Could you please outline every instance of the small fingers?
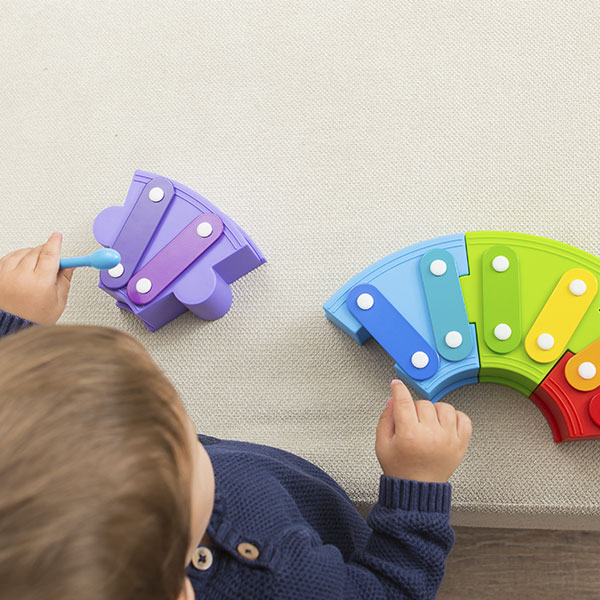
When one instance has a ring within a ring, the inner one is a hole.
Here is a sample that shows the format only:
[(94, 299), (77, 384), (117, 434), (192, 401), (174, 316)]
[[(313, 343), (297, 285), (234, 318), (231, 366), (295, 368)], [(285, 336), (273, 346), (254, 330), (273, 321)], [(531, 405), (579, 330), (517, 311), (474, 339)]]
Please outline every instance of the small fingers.
[(382, 413), (379, 420), (376, 431), (378, 439), (381, 435), (384, 439), (388, 439), (393, 436), (395, 431), (393, 411), (393, 398), (389, 398), (385, 408)]
[(446, 428), (455, 427), (457, 422), (456, 412), (455, 408), (451, 405), (445, 402), (438, 402), (434, 405), (436, 410), (438, 420), (442, 427)]
[(467, 443), (469, 442), (472, 432), (472, 423), (470, 418), (463, 412), (456, 410), (456, 421), (457, 433), (459, 438)]
[(407, 424), (413, 424), (418, 422), (417, 412), (415, 404), (409, 391), (405, 384), (399, 380), (393, 380), (391, 384), (393, 399), (393, 413), (396, 426)]
[(435, 406), (431, 401), (427, 400), (417, 400), (415, 404), (419, 422), (423, 424), (430, 425), (440, 424), (439, 423)]
[(70, 282), (72, 279), (75, 268), (66, 268), (68, 269), (63, 269), (59, 271), (58, 278), (62, 277), (61, 276)]
[(62, 235), (56, 231), (50, 237), (46, 243), (41, 248), (35, 270), (44, 275), (56, 277), (60, 266), (60, 253), (62, 242)]
[(29, 249), (28, 252), (24, 253), (19, 261), (17, 268), (29, 271), (33, 271), (37, 265), (40, 253), (43, 247), (42, 245)]
[(73, 276), (74, 268), (69, 268), (67, 269), (62, 269), (58, 274), (56, 282), (57, 289), (58, 295), (63, 305), (66, 304), (67, 298), (70, 290), (71, 282)]
[(32, 249), (30, 248), (23, 248), (11, 252), (4, 256), (1, 260), (2, 264), (8, 269), (12, 269), (16, 267), (19, 262), (23, 257), (26, 254)]

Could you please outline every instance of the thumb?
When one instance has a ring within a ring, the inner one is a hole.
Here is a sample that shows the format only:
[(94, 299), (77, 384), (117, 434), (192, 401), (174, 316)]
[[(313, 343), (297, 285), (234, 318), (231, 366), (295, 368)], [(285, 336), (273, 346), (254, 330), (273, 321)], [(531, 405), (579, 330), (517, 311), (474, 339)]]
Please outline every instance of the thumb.
[(60, 256), (62, 241), (62, 236), (59, 232), (55, 232), (50, 237), (46, 243), (42, 246), (35, 270), (47, 277), (55, 277), (59, 270)]
[(385, 408), (382, 413), (379, 420), (376, 431), (376, 438), (390, 439), (394, 435), (395, 431), (393, 408), (393, 398), (389, 398)]
[(66, 303), (69, 291), (74, 270), (74, 268), (69, 268), (67, 269), (62, 269), (58, 274), (56, 282), (57, 289), (58, 295), (62, 302)]

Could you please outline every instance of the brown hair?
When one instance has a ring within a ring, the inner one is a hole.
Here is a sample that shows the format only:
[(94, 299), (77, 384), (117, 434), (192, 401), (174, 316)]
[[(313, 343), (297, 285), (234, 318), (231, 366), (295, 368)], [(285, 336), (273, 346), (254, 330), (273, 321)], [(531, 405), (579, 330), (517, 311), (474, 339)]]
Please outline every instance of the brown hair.
[(24, 600), (126, 599), (169, 600), (176, 598), (183, 586), (185, 561), (189, 543), (191, 455), (183, 425), (183, 408), (173, 387), (141, 345), (131, 337), (114, 329), (83, 326), (37, 326), (0, 340), (0, 597)]

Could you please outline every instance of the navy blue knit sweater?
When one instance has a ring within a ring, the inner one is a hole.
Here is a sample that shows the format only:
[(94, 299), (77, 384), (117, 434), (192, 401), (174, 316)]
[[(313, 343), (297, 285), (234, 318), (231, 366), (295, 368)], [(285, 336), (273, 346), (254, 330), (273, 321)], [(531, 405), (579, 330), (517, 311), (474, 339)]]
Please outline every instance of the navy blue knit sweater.
[[(371, 599), (434, 599), (443, 576), (445, 560), (453, 544), (454, 535), (449, 523), (451, 485), (403, 480), (380, 475), (379, 498), (365, 522), (343, 489), (322, 470), (302, 458), (282, 450), (252, 443), (224, 440), (200, 435), (199, 440), (205, 447), (213, 465), (216, 483), (215, 505), (208, 528), (212, 546), (200, 547), (188, 572), (198, 599), (296, 600)], [(28, 325), (26, 321), (0, 312), (0, 335)]]

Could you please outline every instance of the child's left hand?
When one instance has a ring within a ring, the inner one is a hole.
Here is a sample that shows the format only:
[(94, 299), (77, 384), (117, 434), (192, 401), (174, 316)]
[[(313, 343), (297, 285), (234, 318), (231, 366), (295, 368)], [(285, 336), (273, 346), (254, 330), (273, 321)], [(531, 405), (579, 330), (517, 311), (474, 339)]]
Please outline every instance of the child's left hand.
[(74, 269), (59, 269), (62, 235), (55, 231), (45, 244), (34, 248), (27, 248), (14, 251), (0, 259), (0, 310), (4, 311), (39, 324), (53, 324), (59, 319), (65, 308)]

